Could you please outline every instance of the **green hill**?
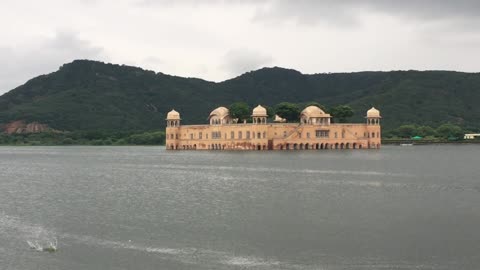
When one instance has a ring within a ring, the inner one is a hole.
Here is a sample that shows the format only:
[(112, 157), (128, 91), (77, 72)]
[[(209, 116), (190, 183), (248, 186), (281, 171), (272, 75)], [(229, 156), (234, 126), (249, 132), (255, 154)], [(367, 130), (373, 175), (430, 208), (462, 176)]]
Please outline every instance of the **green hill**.
[(480, 77), (480, 73), (465, 73), (445, 71), (407, 71), (340, 73), (306, 75), (294, 70), (275, 67), (252, 71), (227, 81), (216, 83), (194, 78), (185, 78), (158, 73), (128, 66), (108, 64), (85, 60), (79, 60), (63, 65), (59, 70), (50, 74), (37, 77), (1, 96), (0, 97), (0, 124), (5, 124), (17, 120), (42, 123), (58, 130), (151, 130), (164, 128), (166, 112), (174, 108), (180, 112), (185, 123), (205, 123), (209, 112), (217, 106), (230, 104), (236, 101), (244, 101), (251, 105), (263, 104), (271, 106), (284, 101), (301, 103), (315, 101), (328, 107), (340, 104), (349, 104), (355, 111), (354, 121), (362, 121), (366, 110), (372, 106), (379, 108), (383, 116), (383, 126), (387, 129), (410, 123), (435, 126), (448, 122), (473, 130), (480, 130)]

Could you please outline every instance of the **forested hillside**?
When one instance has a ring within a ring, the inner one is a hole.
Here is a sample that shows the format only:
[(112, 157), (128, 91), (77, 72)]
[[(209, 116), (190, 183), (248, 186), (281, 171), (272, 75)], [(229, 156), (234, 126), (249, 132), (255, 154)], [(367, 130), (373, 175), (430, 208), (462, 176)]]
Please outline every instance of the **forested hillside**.
[(85, 60), (79, 60), (63, 65), (58, 71), (35, 78), (0, 97), (0, 124), (6, 124), (16, 120), (46, 124), (53, 129), (73, 131), (84, 130), (131, 130), (142, 131), (164, 129), (166, 112), (174, 108), (181, 113), (184, 123), (204, 123), (210, 111), (220, 105), (226, 106), (237, 101), (243, 101), (252, 106), (259, 104), (271, 106), (284, 101), (296, 103), (317, 102), (328, 108), (341, 104), (349, 105), (356, 111), (352, 121), (364, 121), (363, 117), (367, 109), (374, 106), (382, 111), (384, 129), (392, 129), (404, 124), (415, 124), (435, 126), (447, 122), (459, 125), (466, 129), (476, 130), (480, 128), (480, 74), (443, 71), (407, 71), (340, 73), (306, 75), (294, 70), (279, 68), (265, 68), (247, 73), (227, 81), (216, 83), (194, 78), (185, 78), (158, 73), (134, 67), (109, 64)]

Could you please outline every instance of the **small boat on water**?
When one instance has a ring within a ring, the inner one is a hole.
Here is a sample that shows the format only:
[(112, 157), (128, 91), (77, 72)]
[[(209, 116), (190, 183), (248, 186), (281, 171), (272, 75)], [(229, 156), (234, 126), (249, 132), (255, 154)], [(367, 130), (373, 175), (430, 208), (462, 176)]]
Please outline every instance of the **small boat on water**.
[(401, 144), (399, 145), (401, 146), (413, 146), (413, 143), (403, 143)]

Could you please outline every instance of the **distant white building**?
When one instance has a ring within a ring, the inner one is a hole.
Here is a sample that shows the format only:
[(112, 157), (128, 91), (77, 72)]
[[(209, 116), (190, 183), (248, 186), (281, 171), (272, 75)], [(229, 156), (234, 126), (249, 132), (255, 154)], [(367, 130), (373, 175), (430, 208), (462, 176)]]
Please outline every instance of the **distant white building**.
[(465, 134), (464, 137), (464, 139), (474, 139), (478, 137), (479, 138), (480, 138), (480, 134)]

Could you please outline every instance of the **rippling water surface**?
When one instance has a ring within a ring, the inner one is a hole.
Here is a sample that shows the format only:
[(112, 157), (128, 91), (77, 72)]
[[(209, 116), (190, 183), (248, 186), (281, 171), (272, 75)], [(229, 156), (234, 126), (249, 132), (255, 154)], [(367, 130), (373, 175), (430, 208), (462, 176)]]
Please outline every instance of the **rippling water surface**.
[[(0, 147), (0, 269), (250, 269), (480, 269), (480, 145), (445, 146), (386, 147), (372, 151), (222, 152), (170, 152), (161, 147)], [(58, 239), (58, 251), (54, 253), (39, 252), (29, 248), (27, 241), (45, 245)]]

